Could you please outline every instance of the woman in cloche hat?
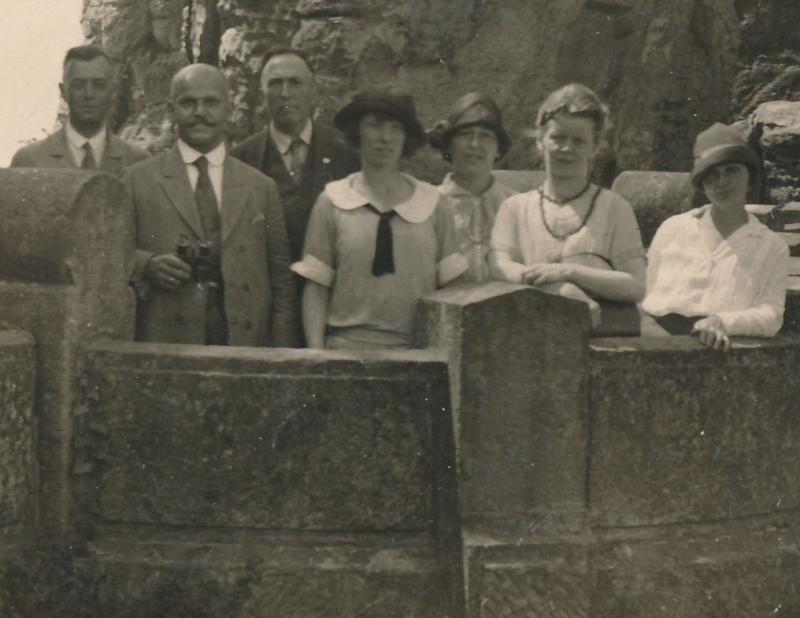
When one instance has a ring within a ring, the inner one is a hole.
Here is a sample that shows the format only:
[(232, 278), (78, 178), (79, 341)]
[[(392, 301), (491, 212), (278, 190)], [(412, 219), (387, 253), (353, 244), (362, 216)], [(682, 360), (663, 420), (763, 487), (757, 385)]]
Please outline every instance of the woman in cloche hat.
[(669, 218), (658, 229), (648, 253), (647, 285), (649, 289), (641, 307), (664, 329), (671, 334), (697, 333), (702, 344), (716, 349), (729, 349), (729, 336), (740, 335), (769, 337), (775, 335), (782, 325), (788, 272), (788, 248), (783, 240), (760, 223), (744, 209), (748, 188), (758, 176), (758, 158), (737, 130), (727, 125), (717, 123), (697, 136), (694, 148), (694, 166), (690, 176), (693, 187), (707, 196), (709, 204)]
[(458, 252), (452, 222), (442, 205), (444, 198), (436, 188), (399, 171), (400, 158), (410, 155), (425, 143), (425, 133), (417, 117), (412, 97), (389, 89), (372, 89), (359, 92), (334, 118), (335, 124), (359, 153), (362, 166), (361, 171), (327, 185), (314, 206), (306, 233), (303, 259), (291, 268), (306, 280), (303, 296), (303, 325), (308, 346), (314, 348), (365, 349), (407, 348), (413, 345), (412, 332), (414, 309), (418, 298), (458, 278), (467, 269), (466, 258)]
[(507, 153), (511, 142), (503, 126), (500, 109), (492, 98), (477, 92), (471, 92), (458, 99), (450, 110), (446, 121), (440, 122), (431, 133), (429, 140), (432, 146), (440, 150), (444, 159), (451, 163), (453, 172), (446, 176), (439, 189), (448, 199), (446, 203), (455, 225), (457, 238), (461, 252), (468, 258), (469, 268), (463, 280), (473, 282), (482, 282), (490, 279), (486, 260), (493, 223), (500, 204), (517, 191), (498, 182), (492, 174), (495, 163)]

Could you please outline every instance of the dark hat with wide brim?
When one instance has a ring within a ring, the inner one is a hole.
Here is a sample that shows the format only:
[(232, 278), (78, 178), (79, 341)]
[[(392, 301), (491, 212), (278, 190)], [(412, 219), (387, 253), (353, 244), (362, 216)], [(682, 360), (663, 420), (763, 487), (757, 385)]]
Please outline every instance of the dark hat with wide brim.
[(353, 100), (342, 108), (334, 117), (334, 123), (336, 127), (345, 132), (350, 128), (359, 123), (362, 117), (369, 113), (383, 113), (395, 118), (403, 124), (406, 132), (406, 139), (416, 145), (422, 145), (425, 141), (425, 131), (417, 116), (416, 110), (413, 99), (410, 95), (391, 89), (380, 89), (376, 88), (363, 90), (355, 94)]
[(498, 141), (498, 154), (502, 157), (508, 152), (511, 142), (509, 137), (503, 126), (501, 111), (495, 101), (490, 97), (477, 92), (472, 92), (463, 96), (455, 102), (448, 114), (447, 121), (439, 123), (429, 136), (430, 144), (440, 150), (443, 155), (448, 155), (452, 138), (459, 130), (475, 126), (482, 126), (494, 132)]
[(720, 123), (716, 123), (698, 135), (694, 147), (694, 164), (691, 174), (691, 180), (696, 189), (702, 189), (702, 181), (707, 172), (714, 166), (726, 163), (740, 163), (745, 165), (750, 169), (751, 174), (755, 174), (759, 165), (758, 157), (753, 149), (748, 146), (744, 138), (738, 130), (733, 127)]

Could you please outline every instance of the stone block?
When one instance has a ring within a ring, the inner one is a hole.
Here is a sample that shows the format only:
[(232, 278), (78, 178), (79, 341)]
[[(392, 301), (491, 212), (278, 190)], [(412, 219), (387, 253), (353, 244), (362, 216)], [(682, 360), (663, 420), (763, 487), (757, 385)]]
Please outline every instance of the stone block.
[(39, 425), (38, 455), (41, 483), (40, 501), (41, 525), (48, 530), (63, 532), (68, 525), (71, 498), (67, 479), (70, 465), (69, 438), (71, 433), (74, 378), (78, 362), (75, 352), (83, 340), (98, 336), (133, 338), (134, 302), (128, 283), (132, 263), (133, 225), (128, 198), (120, 182), (109, 175), (57, 169), (19, 168), (0, 170), (0, 302), (3, 309), (0, 326), (30, 331), (38, 343), (35, 349), (37, 370), (36, 413)]
[(84, 473), (95, 515), (100, 521), (158, 525), (323, 530), (428, 530), (438, 528), (438, 517), (452, 508), (452, 488), (447, 481), (452, 452), (446, 365), (425, 351), (351, 358), (307, 351), (222, 350), (193, 346), (151, 346), (111, 342), (92, 346), (87, 356), (86, 411), (78, 431), (78, 466)]
[(790, 201), (800, 201), (800, 176), (797, 169), (797, 161), (800, 156), (800, 102), (790, 101), (769, 101), (758, 106), (749, 119), (763, 160), (764, 172), (766, 177), (765, 188), (767, 201), (780, 205)]
[(616, 178), (611, 189), (624, 197), (632, 206), (637, 219), (645, 248), (649, 246), (659, 226), (669, 217), (689, 210), (693, 205), (693, 194), (688, 173), (637, 171), (624, 171)]
[(459, 495), (464, 522), (519, 520), (535, 512), (580, 510), (585, 503), (585, 455), (586, 429), (585, 406), (588, 384), (588, 310), (585, 304), (522, 286), (496, 282), (482, 285), (445, 289), (422, 300), (420, 312), (420, 340), (448, 354), (454, 406), (459, 466)]
[(708, 350), (689, 337), (593, 340), (591, 356), (589, 472), (589, 515), (596, 526), (640, 526), (732, 519), (800, 508), (800, 417), (797, 413), (800, 390), (795, 368), (800, 360), (800, 347), (797, 337), (789, 336), (772, 340), (741, 340), (727, 355)]
[(36, 433), (36, 419), (33, 412), (35, 379), (34, 342), (30, 334), (22, 331), (0, 331), (0, 544), (5, 536), (16, 536), (33, 530), (35, 526), (38, 484), (35, 453)]

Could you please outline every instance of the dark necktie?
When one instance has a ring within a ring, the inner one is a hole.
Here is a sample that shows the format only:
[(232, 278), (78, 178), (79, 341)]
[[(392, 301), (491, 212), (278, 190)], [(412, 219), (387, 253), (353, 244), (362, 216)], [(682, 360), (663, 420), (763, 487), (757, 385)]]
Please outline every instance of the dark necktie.
[(379, 218), (377, 229), (375, 249), (371, 273), (375, 276), (381, 276), (387, 274), (395, 273), (395, 268), (393, 256), (393, 237), (390, 223), (392, 218), (397, 214), (395, 210), (391, 210), (387, 212), (382, 212), (370, 203), (365, 205), (378, 214)]
[(216, 253), (220, 243), (220, 216), (217, 199), (214, 190), (208, 171), (208, 160), (202, 156), (193, 162), (199, 172), (194, 194), (205, 240), (210, 241)]
[(96, 170), (97, 168), (96, 162), (91, 144), (87, 140), (82, 147), (85, 153), (81, 165), (81, 169), (88, 170)]
[(290, 168), (289, 170), (295, 183), (299, 183), (302, 179), (306, 157), (306, 146), (302, 139), (298, 137), (293, 139), (289, 146), (288, 153), (290, 157)]

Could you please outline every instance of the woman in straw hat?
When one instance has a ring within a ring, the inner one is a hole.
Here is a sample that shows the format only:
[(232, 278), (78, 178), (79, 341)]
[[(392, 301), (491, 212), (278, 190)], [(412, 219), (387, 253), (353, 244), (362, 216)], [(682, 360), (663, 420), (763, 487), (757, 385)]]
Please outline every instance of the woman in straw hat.
[(356, 349), (408, 348), (413, 345), (412, 331), (415, 304), (418, 298), (458, 278), (467, 269), (466, 258), (457, 251), (452, 222), (441, 205), (443, 198), (436, 188), (399, 171), (400, 158), (410, 155), (425, 142), (425, 133), (417, 117), (412, 97), (387, 88), (360, 91), (336, 116), (334, 122), (360, 154), (362, 171), (327, 185), (314, 206), (306, 233), (303, 260), (293, 265), (293, 270), (306, 279), (303, 297), (303, 324), (308, 346), (313, 348)]
[(440, 150), (444, 159), (451, 163), (452, 171), (445, 178), (439, 189), (448, 199), (446, 203), (454, 222), (460, 250), (468, 259), (469, 268), (462, 280), (472, 282), (483, 282), (490, 278), (486, 260), (493, 223), (500, 204), (517, 191), (498, 182), (492, 174), (495, 163), (507, 153), (510, 146), (510, 140), (503, 126), (500, 109), (492, 98), (476, 91), (463, 96), (452, 106), (446, 121), (441, 121), (432, 132), (429, 140), (432, 145)]
[(648, 293), (641, 306), (663, 329), (672, 334), (698, 333), (701, 344), (717, 349), (728, 349), (732, 335), (744, 335), (769, 337), (775, 335), (782, 325), (788, 270), (788, 248), (783, 240), (760, 223), (744, 209), (748, 188), (758, 177), (758, 157), (735, 128), (717, 123), (697, 136), (694, 148), (694, 165), (691, 175), (692, 187), (708, 196), (709, 204), (669, 218), (659, 228), (649, 249), (647, 275)]
[(537, 112), (538, 145), (543, 154), (546, 175), (544, 183), (537, 189), (510, 197), (500, 206), (492, 233), (489, 265), (494, 278), (531, 285), (588, 303), (594, 326), (598, 326), (603, 312), (598, 301), (622, 301), (633, 319), (625, 334), (638, 334), (638, 315), (634, 304), (644, 297), (645, 259), (638, 226), (631, 206), (619, 195), (594, 184), (591, 179), (592, 162), (607, 125), (608, 110), (593, 91), (579, 84), (570, 84), (549, 94)]

